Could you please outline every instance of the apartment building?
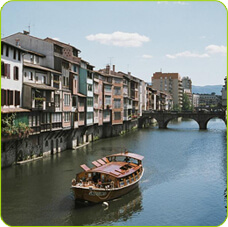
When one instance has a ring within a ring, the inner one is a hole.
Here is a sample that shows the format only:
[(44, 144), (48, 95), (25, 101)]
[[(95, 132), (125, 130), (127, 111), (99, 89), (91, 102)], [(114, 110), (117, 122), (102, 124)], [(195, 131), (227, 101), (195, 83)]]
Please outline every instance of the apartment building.
[(182, 82), (181, 78), (178, 73), (168, 73), (156, 72), (153, 74), (152, 81), (152, 88), (163, 92), (168, 93), (172, 96), (174, 109), (175, 108), (182, 108), (183, 98), (183, 89)]
[[(104, 104), (106, 105), (106, 109), (104, 109), (104, 117), (108, 118), (109, 114), (108, 112), (111, 112), (111, 119), (112, 125), (121, 124), (123, 124), (123, 77), (116, 72), (115, 70), (115, 66), (113, 64), (113, 69), (111, 70), (109, 65), (107, 65), (105, 69), (102, 69), (98, 71), (103, 74), (106, 78), (106, 82), (110, 83), (111, 84), (106, 84), (104, 85), (106, 90)], [(111, 92), (110, 94), (108, 91), (109, 95), (107, 94), (108, 89), (109, 89), (112, 88)], [(109, 103), (112, 105), (107, 105), (105, 104)], [(109, 85), (112, 84), (112, 87)], [(108, 115), (106, 117), (105, 113), (106, 114)]]
[[(79, 123), (79, 113), (78, 109), (79, 104), (79, 99), (83, 99), (80, 103), (81, 104), (80, 109), (81, 109), (85, 102), (85, 96), (79, 93), (79, 80), (80, 66), (81, 60), (79, 57), (80, 50), (73, 46), (50, 38), (46, 38), (45, 41), (49, 42), (54, 44), (56, 62), (58, 61), (62, 66), (62, 77), (63, 93), (63, 97), (64, 103), (63, 110), (64, 120), (64, 125), (75, 129), (85, 124), (85, 120), (83, 118)], [(72, 102), (67, 103), (70, 99)], [(84, 108), (83, 111), (84, 113)]]
[(26, 51), (20, 47), (12, 44), (5, 41), (1, 41), (1, 110), (2, 118), (4, 118), (7, 114), (16, 113), (15, 122), (23, 122), (28, 124), (28, 117), (30, 113), (30, 109), (22, 108), (22, 86), (23, 76), (22, 72), (23, 64), (23, 57)]
[(36, 37), (31, 36), (26, 32), (22, 33), (16, 33), (3, 39), (6, 41), (21, 47), (27, 51), (23, 58), (23, 106), (28, 108), (32, 110), (31, 114), (29, 118), (29, 124), (32, 129), (34, 133), (39, 133), (43, 131), (49, 131), (60, 130), (64, 125), (62, 121), (62, 113), (63, 105), (60, 100), (63, 98), (61, 90), (62, 86), (62, 72), (54, 67), (56, 65), (54, 53), (54, 46), (53, 44)]

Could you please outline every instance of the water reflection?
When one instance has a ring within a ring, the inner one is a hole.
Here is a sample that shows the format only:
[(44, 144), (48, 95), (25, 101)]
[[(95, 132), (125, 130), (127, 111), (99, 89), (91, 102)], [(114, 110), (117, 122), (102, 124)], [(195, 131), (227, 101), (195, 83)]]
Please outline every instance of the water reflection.
[(114, 222), (126, 221), (130, 219), (135, 215), (139, 213), (142, 209), (142, 195), (139, 187), (128, 194), (123, 196), (119, 198), (108, 202), (109, 206), (105, 207), (100, 204), (91, 205), (91, 204), (86, 205), (84, 204), (76, 203), (74, 208), (72, 211), (70, 218), (73, 225), (104, 225), (102, 224), (108, 225)]

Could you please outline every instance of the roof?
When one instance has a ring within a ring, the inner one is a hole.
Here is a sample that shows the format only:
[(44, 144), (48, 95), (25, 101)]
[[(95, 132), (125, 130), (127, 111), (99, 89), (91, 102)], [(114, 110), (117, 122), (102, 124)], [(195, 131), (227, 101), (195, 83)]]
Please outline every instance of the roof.
[(35, 83), (24, 82), (23, 84), (29, 86), (33, 88), (35, 88), (43, 90), (52, 90), (53, 91), (58, 89), (56, 88), (52, 87), (45, 84), (41, 84)]
[(63, 74), (61, 72), (54, 70), (53, 69), (42, 66), (35, 64), (27, 62), (25, 62), (22, 64), (26, 67), (29, 67), (39, 69), (45, 71), (52, 72), (58, 74)]
[(11, 43), (4, 40), (1, 40), (1, 43), (4, 43), (8, 45), (18, 49), (24, 52), (27, 52), (27, 50), (23, 48), (22, 48), (19, 46), (17, 46)]
[(77, 48), (75, 47), (70, 44), (65, 43), (55, 39), (48, 37), (43, 40), (47, 41), (51, 41), (56, 44), (58, 44), (62, 45), (60, 44), (71, 47), (75, 49), (80, 52), (82, 52)]
[(21, 108), (15, 108), (17, 107), (13, 108), (11, 107), (7, 107), (5, 108), (1, 108), (1, 112), (2, 114), (9, 113), (13, 113), (26, 112), (30, 112), (30, 110)]
[(144, 156), (139, 155), (134, 153), (125, 152), (121, 152), (123, 153), (114, 154), (106, 157), (115, 157), (122, 156), (131, 158), (139, 160), (143, 160)]
[[(142, 160), (144, 157), (140, 155), (132, 153), (124, 152), (125, 153), (120, 153), (108, 156), (97, 160), (92, 162), (92, 164), (96, 167), (94, 167), (91, 169), (87, 166), (84, 164), (80, 166), (84, 171), (88, 172), (98, 172), (108, 174), (118, 178), (121, 178), (131, 174), (138, 170), (141, 166), (131, 162), (126, 161), (128, 160), (118, 161), (110, 161), (106, 158), (109, 157), (119, 157), (117, 156), (127, 157), (139, 160)], [(126, 165), (131, 167), (125, 170), (122, 168), (120, 167), (126, 166)]]

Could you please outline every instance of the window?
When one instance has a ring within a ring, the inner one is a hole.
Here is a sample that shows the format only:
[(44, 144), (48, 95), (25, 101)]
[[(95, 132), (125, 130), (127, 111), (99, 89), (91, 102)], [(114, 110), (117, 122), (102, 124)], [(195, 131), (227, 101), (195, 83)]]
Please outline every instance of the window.
[(8, 58), (9, 54), (9, 47), (10, 46), (6, 45), (6, 55)]
[(54, 52), (61, 54), (62, 54), (62, 47), (55, 44), (54, 45)]
[(1, 61), (1, 75), (4, 76), (5, 76), (5, 65), (3, 61)]
[(7, 105), (6, 104), (6, 90), (2, 89), (1, 90), (1, 106)]
[(114, 120), (121, 120), (121, 112), (114, 112)]
[(92, 85), (90, 84), (88, 84), (88, 91), (92, 91)]
[(64, 94), (64, 105), (66, 106), (70, 106), (70, 94)]
[(111, 92), (112, 88), (112, 86), (106, 85), (104, 87), (104, 91), (107, 92)]
[(21, 59), (21, 53), (22, 52), (18, 51), (18, 61), (22, 60)]
[(1, 55), (3, 55), (4, 51), (3, 52), (4, 48), (4, 44), (2, 44), (1, 49)]
[(9, 80), (10, 78), (10, 64), (6, 64), (3, 62), (1, 62), (1, 69), (2, 71), (1, 72), (2, 76), (6, 76)]
[(29, 80), (33, 80), (33, 72), (28, 72), (28, 78)]
[(85, 113), (81, 112), (79, 114), (79, 121), (84, 121), (84, 114)]
[(109, 96), (105, 95), (105, 105), (111, 105), (111, 96)]
[(93, 98), (88, 97), (87, 100), (87, 106), (89, 107), (93, 107)]
[(74, 72), (78, 72), (77, 66), (74, 64), (73, 66), (73, 70)]
[(88, 120), (92, 120), (93, 118), (93, 113), (89, 112), (88, 114), (87, 112), (87, 118)]
[(34, 60), (34, 55), (30, 55), (30, 60), (33, 64)]
[(20, 91), (15, 91), (15, 106), (20, 105)]
[(14, 80), (18, 80), (19, 78), (19, 69), (16, 65), (14, 68)]
[(16, 53), (17, 51), (15, 47), (13, 50), (13, 59), (16, 59)]
[(52, 123), (56, 123), (61, 122), (61, 113), (52, 113)]
[(114, 99), (114, 108), (121, 108), (121, 99)]
[(59, 94), (55, 94), (54, 98), (55, 106), (56, 107), (60, 107), (60, 95)]
[(114, 87), (114, 95), (121, 95), (121, 88), (119, 87)]
[(65, 112), (64, 115), (64, 122), (69, 122), (70, 120), (70, 113), (69, 112)]
[(35, 56), (35, 62), (36, 64), (39, 63), (39, 56)]
[(122, 80), (119, 78), (114, 78), (114, 83), (119, 84), (120, 84)]
[(46, 140), (45, 145), (47, 148), (48, 146), (48, 140)]
[(8, 96), (8, 105), (13, 105), (13, 98), (14, 100), (13, 94), (14, 92), (10, 90), (9, 89)]

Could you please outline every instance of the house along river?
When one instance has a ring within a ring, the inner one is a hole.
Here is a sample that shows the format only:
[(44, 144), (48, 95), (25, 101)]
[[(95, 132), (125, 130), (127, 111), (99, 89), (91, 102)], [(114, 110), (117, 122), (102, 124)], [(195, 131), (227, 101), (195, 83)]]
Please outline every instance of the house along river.
[[(169, 122), (167, 131), (154, 128), (140, 129), (123, 136), (101, 140), (77, 150), (69, 150), (53, 156), (34, 162), (8, 168), (2, 170), (2, 218), (8, 225), (43, 225), (47, 226), (52, 225), (70, 226), (91, 225), (180, 225), (215, 226), (223, 223), (226, 217), (226, 140), (226, 128), (223, 121), (215, 119), (208, 122), (208, 130), (200, 131), (195, 121)], [(91, 166), (91, 161), (110, 154), (122, 151), (125, 149), (145, 156), (143, 161), (145, 172), (139, 187), (130, 193), (118, 199), (109, 202), (109, 207), (105, 207), (101, 204), (90, 206), (76, 206), (70, 189), (71, 181), (77, 172), (81, 171), (79, 166), (84, 163)]]

